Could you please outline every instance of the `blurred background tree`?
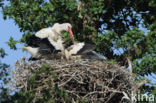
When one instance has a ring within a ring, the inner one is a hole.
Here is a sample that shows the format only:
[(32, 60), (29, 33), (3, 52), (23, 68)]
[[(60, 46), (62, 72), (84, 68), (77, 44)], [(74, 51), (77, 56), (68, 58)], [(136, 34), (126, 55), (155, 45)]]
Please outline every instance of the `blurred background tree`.
[[(16, 49), (16, 43), (25, 43), (26, 36), (33, 35), (37, 31), (41, 29), (46, 27), (50, 27), (57, 22), (62, 23), (67, 22), (71, 23), (73, 27), (73, 31), (75, 36), (78, 41), (83, 41), (96, 44), (97, 46), (96, 50), (105, 56), (109, 59), (114, 61), (118, 63), (123, 66), (127, 66), (127, 57), (131, 60), (133, 64), (133, 73), (138, 74), (138, 79), (142, 79), (146, 76), (156, 73), (156, 21), (156, 0), (88, 0), (28, 0), (8, 0), (8, 5), (3, 5), (4, 0), (0, 0), (0, 5), (2, 6), (4, 19), (13, 19), (20, 29), (21, 33), (24, 36), (19, 40), (15, 40), (11, 37), (8, 44), (11, 48)], [(142, 89), (146, 91), (145, 92), (154, 90), (154, 86), (146, 86)]]
[(9, 100), (9, 93), (8, 89), (5, 85), (7, 84), (9, 80), (7, 68), (10, 66), (6, 64), (1, 62), (1, 59), (5, 57), (6, 55), (6, 54), (3, 48), (0, 48), (0, 103), (7, 100), (8, 98)]

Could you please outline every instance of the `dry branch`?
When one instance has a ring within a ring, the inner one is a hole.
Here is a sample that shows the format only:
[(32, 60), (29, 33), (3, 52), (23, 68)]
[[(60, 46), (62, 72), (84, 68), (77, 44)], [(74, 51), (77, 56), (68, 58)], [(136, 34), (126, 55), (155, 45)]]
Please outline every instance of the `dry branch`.
[(129, 58), (127, 58), (128, 63), (129, 67), (129, 71), (132, 75), (133, 71), (132, 64)]
[[(18, 63), (16, 66), (16, 69), (12, 71), (13, 75), (12, 80), (13, 88), (16, 89), (25, 90), (30, 89), (27, 83), (29, 81), (33, 74), (32, 70), (38, 70), (39, 72), (43, 64), (48, 63), (51, 67), (51, 71), (48, 73), (55, 73), (57, 76), (55, 80), (50, 76), (49, 76), (45, 73), (40, 74), (41, 79), (36, 81), (36, 82), (40, 84), (35, 90), (36, 90), (36, 94), (35, 99), (38, 97), (42, 96), (42, 94), (40, 91), (44, 88), (49, 88), (49, 87), (47, 83), (48, 81), (52, 83), (54, 87), (57, 84), (59, 88), (63, 88), (68, 94), (71, 99), (72, 97), (72, 101), (76, 101), (79, 99), (85, 99), (89, 100), (89, 103), (101, 103), (105, 102), (110, 103), (110, 102), (115, 103), (117, 103), (117, 101), (121, 101), (123, 96), (125, 96), (125, 94), (131, 94), (132, 87), (136, 86), (135, 80), (135, 76), (130, 72), (125, 70), (117, 64), (104, 61), (96, 60), (82, 59), (66, 61), (66, 60), (55, 59), (53, 60), (40, 60), (33, 62)], [(144, 82), (137, 84), (138, 88), (144, 84), (146, 82)], [(59, 98), (55, 101), (60, 102)]]
[[(139, 88), (143, 86), (143, 85), (147, 83), (148, 79), (146, 79), (142, 81), (138, 83), (137, 82), (134, 86), (133, 84), (132, 87), (131, 95), (134, 96), (136, 95)], [(129, 72), (132, 76), (133, 72), (133, 69), (131, 61), (128, 57), (127, 59), (129, 67)], [(135, 98), (131, 97), (131, 103), (135, 103)], [(125, 99), (128, 98), (126, 99), (130, 100), (128, 96), (127, 95), (128, 94), (124, 95), (127, 97)], [(125, 94), (124, 92), (123, 94)]]

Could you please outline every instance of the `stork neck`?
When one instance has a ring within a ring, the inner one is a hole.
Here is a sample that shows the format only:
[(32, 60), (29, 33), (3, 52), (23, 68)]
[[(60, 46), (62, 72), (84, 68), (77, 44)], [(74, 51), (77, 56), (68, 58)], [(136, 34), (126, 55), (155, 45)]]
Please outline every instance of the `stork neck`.
[(58, 30), (57, 30), (54, 28), (52, 28), (52, 32), (53, 30), (54, 34), (61, 35), (61, 33), (60, 29)]
[(52, 32), (53, 30), (56, 34), (61, 35), (61, 33), (64, 29), (65, 31), (65, 26), (61, 24), (56, 23), (56, 25), (55, 23), (53, 27), (52, 28)]

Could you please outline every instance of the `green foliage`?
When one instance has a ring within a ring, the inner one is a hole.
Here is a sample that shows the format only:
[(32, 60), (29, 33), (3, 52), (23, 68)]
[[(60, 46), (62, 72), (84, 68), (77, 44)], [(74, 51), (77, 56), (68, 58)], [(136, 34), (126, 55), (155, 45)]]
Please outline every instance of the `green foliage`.
[[(21, 33), (23, 36), (20, 40), (16, 41), (11, 37), (7, 43), (12, 49), (16, 49), (16, 43), (25, 43), (25, 37), (35, 34), (35, 32), (41, 29), (46, 27), (50, 27), (57, 22), (61, 23), (68, 22), (72, 24), (75, 38), (79, 41), (82, 41), (94, 43), (97, 45), (96, 51), (97, 51), (103, 54), (109, 59), (113, 62), (117, 62), (121, 65), (126, 65), (127, 63), (126, 57), (130, 57), (133, 64), (133, 72), (139, 75), (141, 78), (156, 72), (155, 70), (156, 66), (156, 39), (155, 41), (156, 35), (156, 17), (155, 13), (156, 9), (156, 0), (139, 0), (141, 1), (135, 0), (88, 0), (72, 0), (48, 0), (50, 1), (42, 0), (9, 0), (9, 5), (3, 5), (3, 0), (0, 0), (0, 7), (3, 6), (3, 19), (13, 19), (20, 29)], [(33, 73), (39, 73), (52, 70), (46, 65), (44, 65), (41, 70)], [(30, 84), (34, 82), (34, 84), (36, 80), (40, 79), (40, 75), (35, 74), (32, 79)], [(148, 30), (148, 33), (146, 33), (142, 30), (140, 30), (140, 24)], [(49, 75), (54, 78), (57, 78), (57, 74), (53, 73)], [(64, 38), (69, 38), (66, 33), (63, 32)], [(79, 5), (78, 1), (81, 1), (81, 5)], [(72, 43), (69, 40), (67, 43), (68, 44)], [(46, 72), (48, 76), (49, 72)], [(148, 91), (150, 89), (145, 89)], [(38, 85), (32, 87), (36, 87)]]
[(31, 36), (33, 34), (29, 32), (24, 34), (23, 35), (22, 37), (19, 41), (19, 43), (25, 43), (26, 41), (26, 37)]
[[(108, 55), (108, 58), (113, 59), (114, 56), (112, 46), (113, 48), (113, 41), (115, 41), (119, 38), (117, 34), (115, 32), (111, 32), (109, 31), (103, 34), (98, 35), (100, 36), (96, 36), (96, 40), (94, 41), (97, 46), (97, 51), (98, 51), (104, 54), (104, 55)], [(109, 53), (110, 52), (112, 53)]]
[(3, 1), (5, 0), (0, 0), (0, 7), (3, 6)]
[(66, 103), (72, 103), (72, 99), (69, 97), (68, 96), (68, 95), (65, 90), (61, 89), (60, 90), (56, 84), (55, 86), (56, 94), (59, 98), (63, 98)]
[(147, 75), (151, 75), (151, 73), (155, 73), (156, 72), (155, 67), (156, 69), (156, 63), (155, 65), (156, 59), (156, 57), (152, 55), (148, 55), (144, 56), (142, 59), (138, 60), (135, 60), (133, 64), (135, 65), (133, 65), (135, 69), (134, 68), (134, 73), (138, 73), (137, 74), (142, 76)]
[(47, 64), (43, 64), (41, 68), (41, 72), (44, 72), (50, 69), (51, 68), (49, 64), (45, 63)]
[[(7, 84), (9, 79), (8, 74), (7, 68), (10, 66), (6, 64), (1, 62), (1, 61), (0, 62), (0, 102), (1, 102), (5, 101), (9, 99), (9, 93), (7, 88), (3, 86), (6, 84)], [(6, 54), (3, 48), (0, 48), (0, 59), (1, 60), (1, 58), (3, 58), (7, 55)]]
[(7, 46), (10, 46), (10, 48), (16, 50), (17, 48), (16, 49), (16, 44), (19, 42), (15, 40), (14, 41), (13, 37), (10, 37), (9, 42), (5, 42), (9, 45)]
[(137, 42), (138, 44), (143, 38), (144, 40), (144, 32), (135, 27), (136, 28), (131, 29), (133, 30), (127, 31), (125, 35), (121, 36), (121, 39), (117, 41), (116, 48), (122, 48), (126, 49), (127, 48), (136, 47), (137, 46)]
[[(64, 44), (65, 42), (66, 46), (70, 46), (72, 43), (72, 41), (68, 33), (64, 31), (62, 32), (62, 36), (65, 41)], [(76, 40), (75, 39), (75, 41), (76, 41)]]
[(7, 55), (2, 47), (1, 49), (0, 47), (0, 57), (3, 58)]

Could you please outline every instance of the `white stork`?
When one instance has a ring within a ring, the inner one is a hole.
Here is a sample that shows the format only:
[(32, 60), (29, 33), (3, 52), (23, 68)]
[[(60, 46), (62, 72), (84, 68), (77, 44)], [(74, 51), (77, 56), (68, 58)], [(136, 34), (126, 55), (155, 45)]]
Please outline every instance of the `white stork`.
[(80, 43), (73, 43), (75, 44), (69, 47), (70, 48), (65, 49), (65, 55), (67, 59), (71, 59), (77, 57), (81, 57), (93, 59), (103, 59), (101, 60), (107, 59), (102, 55), (100, 54), (95, 51), (94, 51), (96, 47), (95, 45), (82, 42)]
[(48, 38), (48, 39), (53, 46), (54, 46), (56, 50), (64, 50), (63, 42), (62, 37), (61, 31), (62, 33), (62, 31), (66, 31), (68, 32), (70, 36), (72, 41), (74, 42), (74, 37), (72, 31), (72, 27), (70, 23), (64, 23), (62, 24), (56, 23), (52, 26), (54, 27), (48, 28), (44, 28), (37, 32), (35, 35), (40, 38)]
[(46, 28), (42, 29), (36, 33), (36, 34), (26, 38), (26, 44), (28, 44), (28, 47), (25, 47), (24, 45), (23, 50), (24, 50), (28, 51), (32, 56), (34, 58), (38, 58), (42, 55), (46, 55), (47, 54), (53, 53), (55, 54), (61, 51), (65, 52), (64, 51), (64, 49), (63, 42), (61, 32), (64, 30), (68, 32), (73, 42), (74, 42), (74, 36), (73, 38), (72, 28), (71, 24), (67, 23), (59, 24), (60, 23), (56, 23), (50, 28)]
[[(67, 23), (59, 24), (60, 23), (56, 23), (50, 28), (46, 28), (42, 29), (39, 31), (34, 35), (28, 38), (27, 37), (26, 43), (27, 43), (29, 47), (23, 47), (23, 50), (25, 50), (32, 54), (33, 59), (34, 58), (38, 58), (43, 55), (52, 54), (50, 53), (57, 54), (59, 52), (63, 52), (65, 55), (66, 59), (68, 59), (74, 56), (79, 55), (84, 55), (89, 54), (93, 57), (100, 58), (105, 58), (101, 55), (99, 54), (94, 51), (95, 47), (95, 45), (84, 43), (85, 42), (80, 43), (76, 43), (74, 42), (74, 38), (71, 27), (72, 28), (71, 24)], [(64, 48), (63, 44), (64, 40), (63, 42), (61, 32), (62, 31), (64, 30), (67, 31), (69, 34), (74, 44), (71, 46), (67, 48)]]

